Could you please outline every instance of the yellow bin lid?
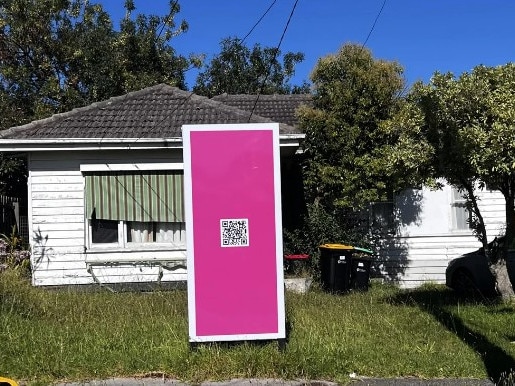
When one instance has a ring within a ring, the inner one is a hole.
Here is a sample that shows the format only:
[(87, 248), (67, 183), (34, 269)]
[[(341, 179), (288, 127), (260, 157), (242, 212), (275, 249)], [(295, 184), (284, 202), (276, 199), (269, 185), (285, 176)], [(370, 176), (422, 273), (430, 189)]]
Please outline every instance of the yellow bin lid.
[(0, 385), (18, 386), (18, 383), (11, 379), (5, 378), (0, 376)]
[(352, 246), (341, 244), (324, 244), (319, 247), (320, 248), (328, 249), (345, 250), (351, 250), (355, 248)]

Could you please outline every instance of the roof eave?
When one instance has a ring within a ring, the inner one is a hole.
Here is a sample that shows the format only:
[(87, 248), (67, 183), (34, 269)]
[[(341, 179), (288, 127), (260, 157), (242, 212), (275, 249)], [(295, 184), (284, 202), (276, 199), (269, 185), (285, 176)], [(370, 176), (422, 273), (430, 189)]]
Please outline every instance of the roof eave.
[[(133, 150), (137, 149), (142, 150), (162, 149), (171, 148), (182, 148), (182, 137), (174, 137), (172, 138), (99, 138), (73, 139), (67, 138), (45, 139), (0, 139), (0, 151), (7, 152), (29, 152), (52, 151), (78, 151), (107, 150)], [(281, 147), (298, 147), (304, 138), (305, 134), (284, 134), (279, 136)]]

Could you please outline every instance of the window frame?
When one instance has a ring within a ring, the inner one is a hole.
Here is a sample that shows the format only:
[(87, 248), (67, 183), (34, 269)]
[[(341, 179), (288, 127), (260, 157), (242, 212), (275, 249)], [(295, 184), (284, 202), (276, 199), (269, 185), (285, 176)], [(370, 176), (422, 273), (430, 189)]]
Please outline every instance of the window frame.
[[(472, 212), (467, 208), (466, 203), (467, 201), (459, 190), (453, 186), (451, 186), (451, 206), (452, 226), (452, 230), (456, 232), (466, 232), (472, 230), (471, 224), (472, 216)], [(465, 216), (463, 216), (462, 220), (465, 220), (465, 226), (461, 227), (460, 225), (461, 221), (459, 221), (458, 217), (458, 213), (465, 213)]]
[[(159, 242), (138, 243), (134, 242), (128, 242), (128, 223), (131, 221), (119, 220), (114, 220), (118, 222), (118, 238), (117, 242), (109, 243), (93, 243), (92, 238), (92, 219), (89, 219), (85, 210), (84, 215), (86, 249), (94, 251), (117, 251), (115, 250), (130, 251), (161, 250), (186, 250), (186, 226), (185, 221), (176, 223), (183, 224), (180, 231), (183, 241), (179, 243)], [(173, 163), (140, 163), (136, 164), (118, 163), (88, 164), (81, 164), (80, 168), (84, 181), (84, 194), (86, 194), (85, 173), (131, 171), (135, 172), (150, 171), (184, 171), (183, 162), (175, 162)], [(84, 196), (84, 208), (86, 208), (86, 199)]]
[(118, 220), (118, 238), (117, 242), (109, 243), (93, 243), (92, 238), (92, 220), (86, 218), (86, 224), (88, 244), (88, 249), (113, 249), (136, 250), (159, 249), (181, 249), (186, 248), (186, 239), (185, 222), (176, 222), (179, 224), (184, 224), (183, 229), (180, 230), (184, 241), (179, 243), (173, 242), (154, 242), (140, 243), (128, 241), (128, 221)]
[[(396, 205), (395, 200), (393, 198), (380, 201), (375, 201), (370, 203), (370, 228), (376, 232), (378, 232), (381, 234), (394, 234), (397, 228), (396, 213)], [(381, 216), (381, 220), (378, 215), (386, 212), (388, 210), (388, 216)], [(377, 208), (381, 208), (381, 211), (377, 210)]]

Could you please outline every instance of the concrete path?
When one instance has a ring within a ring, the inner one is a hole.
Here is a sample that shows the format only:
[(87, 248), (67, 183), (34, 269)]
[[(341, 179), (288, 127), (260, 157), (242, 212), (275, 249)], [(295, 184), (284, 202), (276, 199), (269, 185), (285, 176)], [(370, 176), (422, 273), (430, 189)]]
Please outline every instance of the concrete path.
[[(425, 380), (413, 378), (391, 379), (361, 378), (357, 378), (351, 381), (350, 385), (357, 386), (427, 386), (492, 386), (495, 384), (489, 380), (465, 379), (435, 379)], [(192, 384), (186, 383), (180, 381), (160, 378), (113, 378), (105, 380), (97, 380), (81, 383), (60, 383), (55, 386), (155, 386), (159, 385), (178, 386), (192, 386)], [(288, 381), (273, 379), (234, 379), (234, 380), (215, 382), (203, 382), (199, 386), (337, 386), (338, 384), (332, 382), (322, 381)]]

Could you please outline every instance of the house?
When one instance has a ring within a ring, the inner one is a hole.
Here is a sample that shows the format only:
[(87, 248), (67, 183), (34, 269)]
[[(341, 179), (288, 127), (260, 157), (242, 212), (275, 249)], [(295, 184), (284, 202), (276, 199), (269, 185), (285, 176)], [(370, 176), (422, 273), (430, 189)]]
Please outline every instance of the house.
[[(470, 212), (466, 209), (464, 197), (457, 189), (442, 181), (443, 188), (436, 190), (426, 187), (406, 189), (390, 201), (372, 205), (372, 222), (376, 221), (380, 226), (379, 239), (380, 243), (374, 274), (387, 280), (399, 283), (402, 288), (413, 288), (427, 282), (445, 284), (445, 271), (449, 261), (463, 254), (476, 250), (482, 246), (469, 226)], [(485, 189), (476, 193), (479, 200), (479, 206), (484, 219), (489, 240), (504, 233), (505, 221), (505, 202), (501, 192)]]
[[(162, 84), (71, 111), (0, 132), (0, 151), (26, 153), (28, 164), (28, 213), (33, 272), (33, 284), (38, 286), (131, 283), (140, 284), (186, 280), (186, 253), (183, 199), (183, 168), (181, 127), (185, 124), (214, 124), (269, 123), (272, 119)], [(287, 165), (298, 149), (303, 136), (293, 125), (279, 123), (281, 164)], [(283, 196), (289, 197), (296, 188), (287, 179), (282, 182)], [(293, 111), (295, 106), (286, 104), (287, 111)], [(292, 206), (285, 202), (285, 213)]]
[[(26, 154), (28, 163), (28, 217), (33, 269), (33, 284), (39, 286), (132, 283), (147, 284), (182, 281), (186, 278), (186, 250), (182, 195), (182, 145), (181, 128), (183, 124), (224, 124), (280, 122), (283, 225), (296, 224), (303, 203), (300, 170), (295, 158), (304, 136), (296, 127), (295, 109), (302, 104), (312, 104), (308, 95), (222, 95), (209, 99), (162, 84), (0, 132), (0, 151)], [(408, 189), (387, 202), (376, 203), (371, 206), (371, 223), (376, 226), (380, 246), (374, 265), (374, 275), (399, 283), (403, 287), (415, 287), (427, 281), (445, 283), (445, 267), (451, 259), (481, 247), (467, 224), (468, 213), (461, 195), (448, 184), (440, 190), (432, 190), (427, 187)], [(505, 223), (504, 200), (499, 192), (486, 190), (477, 192), (490, 239), (501, 234)], [(117, 198), (111, 201), (105, 192)]]

